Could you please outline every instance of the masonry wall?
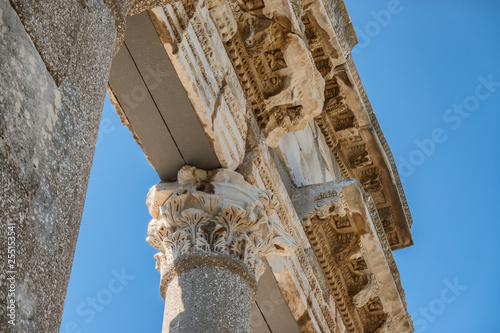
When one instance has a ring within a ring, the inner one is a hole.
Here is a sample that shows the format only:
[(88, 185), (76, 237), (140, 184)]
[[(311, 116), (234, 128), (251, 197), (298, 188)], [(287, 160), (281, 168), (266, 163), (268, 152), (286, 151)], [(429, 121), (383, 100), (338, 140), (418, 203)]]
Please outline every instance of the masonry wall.
[[(10, 324), (6, 306), (2, 301), (0, 308), (0, 332), (58, 332), (74, 253), (104, 98), (107, 79), (115, 45), (116, 34), (115, 21), (110, 9), (102, 0), (44, 1), (29, 0), (17, 1), (1, 0), (0, 5), (0, 246), (1, 265), (0, 288), (4, 300), (10, 285), (15, 286), (15, 297), (7, 297), (7, 301), (15, 303), (15, 326)], [(15, 244), (15, 261), (7, 261), (9, 246)], [(8, 231), (16, 233), (14, 238), (7, 238)]]

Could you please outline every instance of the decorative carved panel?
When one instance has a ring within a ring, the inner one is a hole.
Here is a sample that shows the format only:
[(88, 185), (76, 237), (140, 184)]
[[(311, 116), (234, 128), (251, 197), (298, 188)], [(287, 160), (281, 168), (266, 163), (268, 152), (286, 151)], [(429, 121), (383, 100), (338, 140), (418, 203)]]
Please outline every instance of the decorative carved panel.
[[(322, 114), (314, 117), (345, 178), (358, 178), (373, 197), (378, 207), (391, 206), (393, 228), (399, 231), (388, 234), (394, 249), (413, 244), (409, 228), (411, 220), (402, 191), (394, 164), (386, 163), (385, 156), (392, 157), (387, 146), (383, 147), (379, 142), (381, 135), (375, 118), (367, 112), (368, 102), (363, 88), (349, 54), (351, 49), (347, 47), (345, 25), (340, 23), (344, 20), (338, 14), (343, 10), (338, 1), (319, 1), (309, 0), (302, 3), (302, 19), (305, 29), (305, 38), (317, 69), (325, 79), (325, 101)], [(391, 173), (396, 179), (395, 185), (391, 178)]]
[(243, 159), (247, 132), (247, 111), (249, 107), (247, 100), (238, 80), (237, 74), (232, 68), (216, 26), (212, 20), (208, 9), (195, 4), (190, 1), (178, 1), (161, 8), (150, 11), (150, 16), (178, 75), (185, 88), (209, 139), (213, 144), (214, 149), (222, 166), (234, 169), (240, 165)]
[(300, 34), (300, 25), (288, 1), (273, 1), (269, 0), (249, 1), (222, 0), (218, 1), (207, 1), (211, 16), (216, 24), (231, 62), (256, 118), (269, 146), (275, 147), (281, 137), (288, 133), (303, 129), (312, 118), (321, 112), (323, 104), (324, 82), (322, 77), (317, 71), (306, 44)]
[(328, 289), (326, 279), (317, 274), (321, 274), (321, 268), (312, 252), (307, 245), (307, 239), (288, 194), (282, 182), (272, 159), (268, 151), (257, 148), (248, 152), (244, 165), (239, 171), (244, 175), (248, 182), (262, 189), (272, 190), (280, 204), (276, 210), (278, 216), (285, 230), (296, 239), (300, 239), (300, 246), (295, 249), (290, 257), (269, 258), (269, 262), (272, 269), (280, 272), (275, 277), (294, 316), (303, 332), (344, 332), (335, 328), (343, 325), (338, 316), (338, 310)]
[(368, 185), (367, 190), (373, 195), (378, 207), (391, 206), (396, 233), (390, 235), (394, 250), (412, 244), (410, 229), (411, 218), (394, 162), (377, 122), (349, 53), (356, 40), (355, 34), (342, 1), (332, 0), (251, 0), (208, 0), (200, 3), (177, 1), (151, 12), (159, 33), (180, 76), (220, 160), (223, 167), (237, 168), (243, 159), (247, 129), (247, 110), (251, 110), (269, 146), (276, 147), (281, 137), (288, 133), (304, 129), (311, 118), (315, 119), (345, 178), (357, 178)]
[[(300, 304), (292, 310), (298, 321), (301, 317), (305, 326), (326, 331), (339, 325), (334, 311), (338, 311), (349, 332), (373, 332), (399, 325), (392, 323), (392, 314), (385, 313), (383, 291), (377, 291), (376, 277), (364, 252), (364, 235), (378, 237), (383, 244), (383, 254), (403, 304), (404, 296), (390, 251), (412, 243), (409, 227), (411, 219), (393, 161), (370, 107), (349, 53), (355, 42), (355, 36), (341, 0), (281, 0), (208, 0), (194, 4), (190, 2), (175, 2), (153, 12), (157, 27), (167, 50), (183, 81), (209, 137), (213, 142), (222, 164), (233, 169), (241, 165), (246, 153), (244, 168), (253, 168), (244, 175), (254, 185), (272, 190), (282, 204), (276, 211), (286, 231), (292, 235), (300, 235), (302, 231), (295, 230), (296, 217), (288, 205), (282, 206), (288, 199), (281, 182), (274, 181), (273, 177), (279, 177), (268, 155), (262, 151), (249, 155), (248, 126), (254, 119), (268, 146), (275, 147), (283, 135), (304, 128), (311, 119), (315, 119), (345, 178), (357, 178), (368, 193), (361, 196), (365, 205), (362, 222), (342, 202), (333, 204), (331, 198), (340, 197), (337, 192), (318, 200), (334, 210), (320, 210), (311, 218), (306, 232), (337, 308), (325, 301), (324, 288), (315, 278), (315, 267), (304, 250), (297, 250), (286, 262), (288, 272), (293, 276), (294, 292), (308, 300), (306, 310)], [(378, 297), (383, 307), (380, 314), (369, 316), (369, 303)]]
[[(402, 288), (397, 269), (386, 234), (372, 198), (357, 180), (342, 180), (323, 184), (307, 186), (293, 190), (292, 199), (298, 214), (302, 219), (304, 228), (324, 274), (348, 332), (365, 333), (395, 332), (400, 333), (413, 331), (412, 322), (407, 312), (404, 292)], [(386, 209), (382, 212), (391, 215)]]
[(255, 276), (257, 280), (264, 271), (263, 257), (272, 253), (283, 255), (289, 254), (288, 249), (297, 245), (296, 241), (285, 231), (275, 213), (279, 203), (271, 192), (259, 190), (246, 182), (240, 174), (226, 169), (207, 171), (185, 165), (179, 172), (177, 182), (169, 183), (161, 183), (150, 190), (147, 201), (153, 218), (149, 224), (147, 241), (160, 252), (156, 256), (158, 262), (157, 267), (163, 275), (176, 260), (181, 260), (183, 256), (191, 254), (202, 254), (208, 256), (215, 254), (226, 255), (242, 262)]

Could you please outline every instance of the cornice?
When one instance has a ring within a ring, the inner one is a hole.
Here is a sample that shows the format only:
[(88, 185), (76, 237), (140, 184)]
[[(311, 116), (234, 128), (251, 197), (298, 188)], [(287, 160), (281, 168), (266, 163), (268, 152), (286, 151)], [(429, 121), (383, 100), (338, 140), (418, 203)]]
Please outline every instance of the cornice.
[(412, 332), (412, 321), (407, 312), (404, 290), (401, 285), (400, 276), (389, 243), (372, 197), (363, 188), (357, 180), (341, 180), (295, 189), (291, 195), (298, 215), (302, 219), (304, 228), (333, 295), (349, 332), (356, 333), (372, 332), (383, 329), (389, 332)]
[[(208, 0), (192, 7), (181, 1), (150, 12), (160, 36), (223, 166), (239, 170), (253, 186), (272, 191), (280, 204), (275, 210), (283, 230), (301, 243), (283, 263), (294, 281), (277, 278), (281, 288), (291, 290), (303, 303), (295, 306), (291, 297), (287, 300), (296, 319), (307, 317), (315, 328), (327, 332), (343, 325), (338, 321), (339, 314), (348, 331), (362, 333), (363, 316), (353, 309), (354, 304), (360, 304), (371, 291), (366, 291), (354, 301), (343, 283), (342, 272), (339, 267), (326, 272), (323, 266), (333, 267), (334, 263), (322, 262), (322, 253), (327, 253), (324, 242), (317, 247), (312, 246), (315, 257), (308, 253), (310, 238), (305, 234), (268, 149), (288, 133), (300, 130), (312, 119), (316, 121), (345, 178), (357, 178), (369, 195), (364, 198), (375, 231), (371, 235), (379, 240), (400, 299), (404, 302), (404, 295), (391, 250), (413, 244), (410, 231), (411, 217), (393, 157), (378, 123), (349, 52), (356, 43), (354, 31), (343, 2), (339, 0), (283, 1), (265, 1)], [(322, 284), (337, 281), (335, 286), (325, 292)], [(317, 276), (319, 270), (325, 276)]]
[(380, 144), (387, 158), (392, 174), (394, 178), (394, 182), (401, 200), (402, 205), (404, 209), (407, 222), (409, 227), (411, 228), (413, 221), (407, 200), (404, 191), (403, 187), (392, 152), (382, 130), (369, 100), (354, 62), (351, 57), (347, 57), (347, 63), (352, 76), (353, 77), (359, 92), (365, 106), (366, 111), (369, 117), (372, 127), (376, 134)]
[(350, 54), (350, 49), (342, 26), (343, 22), (339, 17), (342, 11), (331, 1), (306, 1), (304, 5), (302, 19), (309, 48), (318, 70), (325, 79), (325, 100), (323, 110), (315, 119), (345, 178), (358, 178), (367, 191), (371, 193), (384, 220), (385, 229), (391, 243), (393, 250), (412, 245), (413, 242), (410, 229), (412, 224), (412, 220), (408, 205), (392, 154), (375, 115)]

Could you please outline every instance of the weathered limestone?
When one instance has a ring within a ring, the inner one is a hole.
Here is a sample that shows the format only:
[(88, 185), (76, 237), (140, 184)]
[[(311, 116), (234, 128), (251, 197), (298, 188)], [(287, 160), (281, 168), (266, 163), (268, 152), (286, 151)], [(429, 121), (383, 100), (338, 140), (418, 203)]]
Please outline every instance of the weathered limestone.
[[(148, 148), (162, 158), (150, 159), (165, 180), (195, 154), (210, 165), (228, 168), (209, 171), (184, 166), (175, 183), (161, 183), (152, 189), (147, 199), (152, 217), (148, 232), (150, 244), (160, 251), (156, 265), (161, 274), (160, 292), (166, 300), (163, 332), (217, 331), (250, 332), (250, 313), (258, 279), (264, 269), (264, 256), (295, 321), (303, 332), (410, 332), (412, 328), (392, 251), (412, 244), (411, 218), (394, 162), (369, 102), (349, 53), (357, 40), (342, 0), (260, 0), (250, 1), (230, 0), (182, 1), (160, 0), (77, 0), (49, 2), (11, 0), (0, 4), (0, 58), (5, 72), (0, 79), (0, 126), (1, 220), (15, 224), (17, 264), (17, 332), (57, 331), (69, 275), (110, 63), (124, 38), (126, 17), (159, 5), (136, 19), (150, 36), (143, 44), (132, 41), (142, 39), (139, 30), (128, 35), (130, 42), (118, 55), (116, 63), (133, 68), (130, 81), (114, 87), (128, 91), (140, 86), (151, 104), (148, 124), (139, 109), (132, 112), (111, 93), (120, 114), (139, 142), (149, 133)], [(171, 82), (152, 82), (141, 75), (152, 69), (146, 50), (154, 50), (156, 60), (161, 59), (164, 73), (177, 73), (176, 90), (168, 96), (162, 92)], [(181, 119), (196, 123), (196, 135), (183, 136), (181, 128), (171, 132), (171, 150), (180, 155), (175, 160), (165, 146), (167, 135), (156, 137)], [(182, 89), (182, 107), (163, 108)], [(197, 149), (213, 151), (198, 155), (189, 149), (199, 137), (206, 139)], [(6, 224), (0, 224), (0, 245), (6, 250)], [(161, 126), (152, 136), (148, 130), (155, 122)], [(2, 306), (0, 331), (7, 328)], [(3, 270), (0, 279), (4, 284), (6, 274)], [(193, 112), (185, 112), (190, 101)]]
[[(320, 145), (325, 163), (329, 164), (330, 154), (334, 156), (342, 177), (359, 179), (376, 202), (393, 250), (413, 244), (410, 232), (411, 218), (394, 162), (377, 122), (349, 54), (357, 39), (342, 1), (307, 1), (300, 3), (284, 1), (271, 1), (243, 2), (219, 0), (187, 6), (178, 2), (152, 11), (157, 29), (174, 64), (194, 104), (224, 166), (233, 168), (240, 163), (244, 154), (241, 148), (245, 137), (245, 99), (249, 104), (270, 147), (279, 147), (279, 156), (296, 186), (315, 184), (316, 179), (302, 179), (307, 170), (297, 175), (297, 165), (296, 150), (283, 146), (287, 143), (279, 143), (281, 137), (306, 127), (313, 116), (324, 137), (316, 140)], [(331, 152), (325, 155), (322, 145), (323, 140)], [(337, 166), (327, 165), (330, 174), (335, 173)], [(325, 173), (326, 180), (331, 180), (331, 176)], [(230, 62), (234, 70), (228, 68)], [(298, 165), (303, 170), (305, 165)]]
[(302, 18), (309, 47), (317, 68), (325, 79), (325, 96), (323, 112), (315, 118), (338, 164), (344, 178), (357, 178), (372, 196), (383, 221), (385, 231), (393, 250), (413, 245), (410, 229), (412, 220), (393, 158), (369, 102), (350, 54), (352, 46), (348, 41), (352, 39), (346, 26), (341, 24), (336, 10), (332, 10), (331, 1), (321, 1), (312, 0), (303, 2), (303, 14)]
[(292, 197), (297, 213), (301, 217), (312, 248), (316, 254), (337, 306), (341, 312), (348, 332), (396, 332), (401, 333), (413, 331), (412, 322), (407, 312), (404, 291), (402, 287), (397, 267), (392, 254), (391, 248), (375, 205), (374, 201), (357, 180), (341, 180), (294, 189)]
[(290, 179), (296, 187), (300, 187), (312, 184), (322, 183), (342, 178), (342, 174), (340, 169), (337, 164), (336, 160), (318, 126), (313, 119), (304, 130), (288, 134), (281, 139), (279, 145), (275, 150)]
[(159, 183), (149, 191), (147, 202), (153, 219), (149, 224), (147, 241), (160, 252), (156, 256), (158, 269), (161, 273), (160, 291), (166, 302), (163, 332), (193, 332), (208, 331), (249, 332), (251, 302), (255, 297), (257, 280), (264, 271), (263, 257), (272, 253), (285, 255), (295, 243), (294, 239), (285, 231), (275, 213), (278, 203), (272, 193), (260, 190), (247, 183), (240, 174), (225, 168), (208, 171), (186, 166), (179, 171), (177, 183)]
[(222, 167), (235, 169), (243, 162), (247, 132), (247, 122), (249, 105), (237, 76), (225, 51), (222, 41), (218, 35), (217, 29), (206, 6), (178, 2), (162, 8), (157, 8), (149, 12), (152, 20), (176, 71), (186, 91), (206, 134), (210, 141)]
[(244, 175), (246, 180), (255, 186), (272, 191), (280, 203), (276, 210), (277, 214), (285, 229), (297, 240), (299, 244), (289, 257), (271, 256), (267, 258), (270, 266), (287, 303), (302, 332), (346, 332), (332, 295), (330, 294), (326, 280), (323, 275), (319, 264), (314, 253), (310, 248), (309, 241), (293, 206), (286, 188), (275, 163), (269, 152), (258, 147), (266, 140), (259, 130), (258, 124), (254, 120), (250, 127), (252, 135), (248, 137), (250, 143), (258, 146), (248, 151), (245, 162), (238, 170)]
[[(243, 160), (246, 135), (247, 109), (251, 110), (266, 140), (266, 146), (277, 149), (278, 155), (295, 185), (299, 186), (317, 183), (319, 177), (326, 181), (336, 178), (358, 178), (373, 197), (384, 221), (384, 226), (393, 250), (412, 245), (410, 229), (412, 221), (393, 158), (374, 115), (349, 52), (357, 40), (343, 1), (308, 0), (298, 3), (294, 1), (260, 1), (212, 0), (196, 4), (176, 2), (150, 12), (168, 53), (223, 166), (237, 168)], [(299, 159), (314, 161), (317, 157), (307, 158), (302, 147), (317, 144), (320, 154), (320, 168)], [(291, 148), (289, 143), (298, 138), (310, 135), (312, 127), (315, 138), (303, 141)], [(316, 128), (320, 129), (323, 137), (317, 137)], [(308, 167), (313, 170), (314, 176), (308, 176)], [(330, 163), (332, 154), (337, 165)]]
[[(238, 127), (244, 126), (247, 104), (251, 108), (265, 136), (269, 146), (274, 147), (285, 134), (305, 128), (310, 120), (322, 111), (323, 101), (324, 81), (315, 67), (305, 42), (296, 32), (298, 28), (295, 14), (287, 1), (272, 1), (244, 2), (222, 0), (224, 1), (208, 1), (198, 6), (176, 2), (153, 11), (160, 36), (164, 36), (165, 46), (181, 78), (185, 78), (186, 90), (192, 91), (194, 107), (199, 109), (200, 119), (204, 119), (217, 109), (224, 109), (224, 105), (237, 106), (233, 116)], [(231, 133), (224, 133), (223, 146), (233, 141), (238, 149), (238, 135), (231, 137)]]

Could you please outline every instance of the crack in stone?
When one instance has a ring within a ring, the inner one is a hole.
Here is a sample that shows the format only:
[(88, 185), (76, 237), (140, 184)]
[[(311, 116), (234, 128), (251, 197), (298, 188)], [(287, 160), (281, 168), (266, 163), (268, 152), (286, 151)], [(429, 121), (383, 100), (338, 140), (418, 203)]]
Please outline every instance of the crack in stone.
[(215, 128), (214, 126), (218, 112), (219, 107), (221, 104), (221, 100), (223, 97), (223, 93), (224, 91), (227, 87), (227, 83), (225, 78), (224, 78), (219, 89), (214, 105), (213, 110), (211, 114), (211, 119), (212, 129), (215, 133)]
[(297, 36), (302, 39), (303, 37), (294, 31), (287, 28), (280, 23), (271, 18), (265, 17), (267, 16), (262, 16), (252, 13), (247, 10), (246, 10), (240, 5), (239, 4), (240, 9), (244, 12), (253, 16), (257, 18), (262, 19), (268, 20), (275, 23), (285, 30)]

